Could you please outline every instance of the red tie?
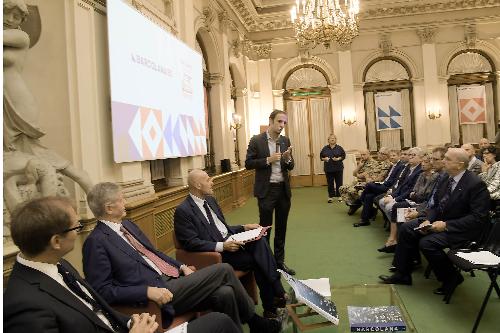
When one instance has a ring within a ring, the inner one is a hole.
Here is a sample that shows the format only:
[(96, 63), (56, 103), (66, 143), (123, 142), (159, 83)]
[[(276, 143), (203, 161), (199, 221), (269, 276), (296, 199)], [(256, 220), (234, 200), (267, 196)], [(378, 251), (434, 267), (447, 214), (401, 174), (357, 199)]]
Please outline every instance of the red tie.
[(162, 273), (168, 276), (176, 278), (179, 277), (179, 270), (162, 259), (142, 245), (128, 230), (121, 226), (120, 229), (131, 244), (137, 251), (141, 253), (154, 263), (159, 269)]

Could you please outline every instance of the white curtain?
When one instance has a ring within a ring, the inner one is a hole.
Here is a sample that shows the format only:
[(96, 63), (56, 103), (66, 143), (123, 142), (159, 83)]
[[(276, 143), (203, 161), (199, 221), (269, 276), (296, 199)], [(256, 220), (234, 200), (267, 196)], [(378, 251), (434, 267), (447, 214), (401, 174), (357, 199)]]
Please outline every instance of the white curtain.
[(493, 99), (493, 90), (492, 83), (490, 82), (485, 84), (486, 98), (486, 115), (487, 119), (486, 128), (487, 137), (491, 143), (495, 141), (496, 124), (495, 123), (495, 111)]
[(412, 123), (413, 121), (410, 110), (410, 94), (408, 89), (401, 89), (402, 103), (402, 111), (404, 120), (403, 124), (404, 146), (409, 147), (413, 147), (412, 140)]
[(367, 117), (366, 119), (368, 135), (368, 149), (371, 151), (376, 151), (377, 149), (376, 129), (375, 126), (376, 125), (375, 120), (374, 94), (373, 92), (367, 92), (365, 95), (365, 104)]
[(293, 154), (295, 163), (295, 167), (291, 172), (291, 176), (307, 175), (311, 175), (309, 153), (309, 143), (307, 111), (307, 100), (301, 101), (287, 101), (288, 127), (288, 134), (291, 141), (291, 145), (293, 146)]
[[(312, 152), (314, 155), (313, 160), (314, 170), (314, 174), (324, 174), (323, 163), (319, 158), (319, 154), (323, 146), (327, 144), (327, 139), (332, 130), (330, 118), (330, 98), (320, 98), (316, 99), (310, 99), (311, 122), (310, 126), (312, 129)], [(303, 126), (304, 130), (304, 135), (307, 135), (307, 127)]]
[(452, 145), (458, 145), (460, 141), (459, 123), (458, 114), (458, 106), (457, 93), (456, 86), (454, 85), (448, 87), (449, 101), (450, 122), (451, 140)]
[(387, 130), (383, 131), (380, 131), (380, 145), (381, 147), (385, 147), (391, 149), (401, 149), (401, 143), (400, 136), (401, 130)]

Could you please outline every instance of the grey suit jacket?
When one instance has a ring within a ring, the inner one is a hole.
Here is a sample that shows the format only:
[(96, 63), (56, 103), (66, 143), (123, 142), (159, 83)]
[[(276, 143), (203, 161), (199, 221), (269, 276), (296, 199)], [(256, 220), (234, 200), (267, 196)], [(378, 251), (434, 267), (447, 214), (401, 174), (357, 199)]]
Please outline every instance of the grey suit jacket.
[(472, 163), (469, 163), (468, 170), (471, 171), (477, 175), (479, 175), (482, 171), (482, 169), (483, 161), (480, 160), (476, 158)]

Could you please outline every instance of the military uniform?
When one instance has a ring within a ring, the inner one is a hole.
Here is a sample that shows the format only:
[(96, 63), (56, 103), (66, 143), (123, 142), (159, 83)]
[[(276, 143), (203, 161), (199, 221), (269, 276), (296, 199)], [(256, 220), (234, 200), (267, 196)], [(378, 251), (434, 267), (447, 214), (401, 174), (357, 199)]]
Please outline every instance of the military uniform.
[[(362, 181), (358, 180), (349, 185), (344, 185), (339, 188), (339, 191), (342, 199), (345, 203), (349, 205), (354, 203), (360, 196), (363, 190), (366, 183), (365, 179)], [(362, 174), (365, 173), (371, 177), (373, 170), (380, 170), (379, 162), (372, 159), (370, 159), (365, 162), (363, 166), (359, 169), (358, 174)]]

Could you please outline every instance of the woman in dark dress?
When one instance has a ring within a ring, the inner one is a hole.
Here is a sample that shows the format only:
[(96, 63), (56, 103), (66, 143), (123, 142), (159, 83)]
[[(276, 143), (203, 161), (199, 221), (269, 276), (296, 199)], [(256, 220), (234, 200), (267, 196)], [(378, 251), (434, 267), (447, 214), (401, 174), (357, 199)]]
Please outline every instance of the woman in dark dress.
[(339, 189), (343, 182), (343, 160), (345, 159), (346, 155), (344, 150), (341, 146), (336, 144), (337, 140), (335, 135), (331, 134), (328, 138), (328, 145), (323, 147), (320, 153), (320, 158), (324, 163), (324, 169), (327, 181), (328, 187), (328, 201), (329, 203), (333, 202), (333, 197), (340, 197)]

